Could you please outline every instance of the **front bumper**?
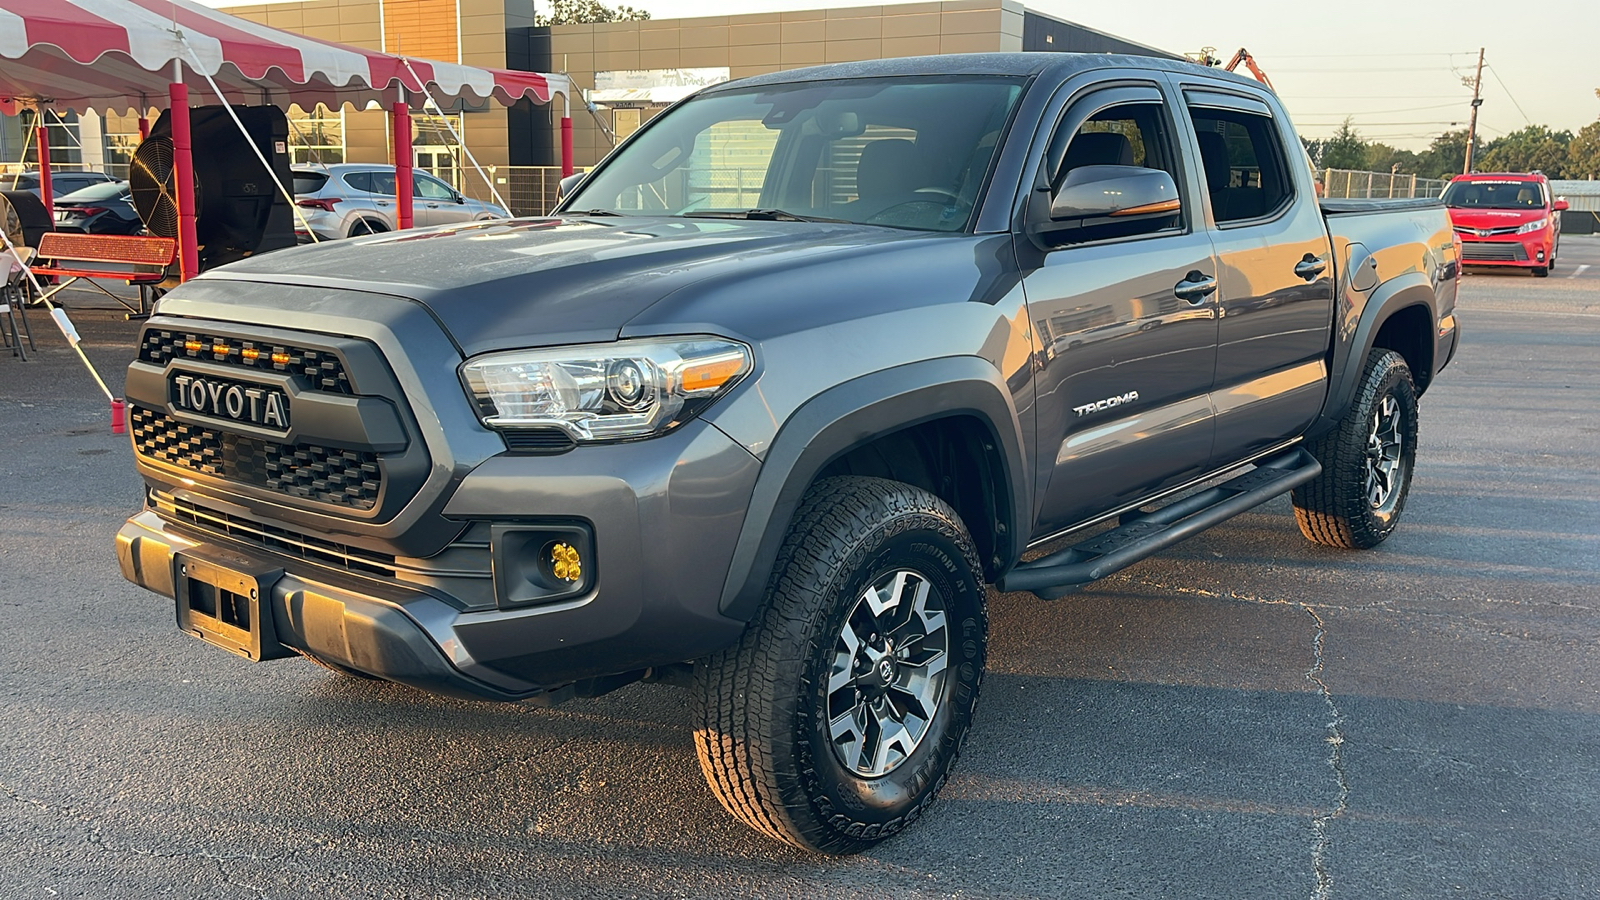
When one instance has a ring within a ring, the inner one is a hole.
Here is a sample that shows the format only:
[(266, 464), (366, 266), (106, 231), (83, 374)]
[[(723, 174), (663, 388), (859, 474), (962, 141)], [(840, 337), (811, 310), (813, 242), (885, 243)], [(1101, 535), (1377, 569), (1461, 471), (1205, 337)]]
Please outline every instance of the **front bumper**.
[(1465, 266), (1504, 266), (1530, 268), (1548, 265), (1548, 257), (1553, 248), (1553, 239), (1549, 233), (1535, 233), (1527, 235), (1515, 235), (1484, 237), (1469, 237), (1462, 234), (1462, 250), (1461, 263)]
[[(736, 641), (744, 624), (721, 614), (717, 603), (760, 464), (722, 432), (697, 420), (662, 438), (625, 444), (583, 447), (558, 456), (503, 454), (481, 463), (458, 484), (444, 514), (467, 525), (468, 533), (489, 536), (483, 597), (472, 597), (441, 582), (327, 564), (330, 558), (287, 553), (281, 530), (271, 541), (255, 541), (249, 526), (221, 530), (173, 514), (171, 505), (148, 508), (129, 519), (116, 536), (117, 554), (125, 579), (174, 600), (184, 624), (185, 566), (197, 565), (250, 574), (259, 580), (260, 653), (242, 651), (189, 626), (184, 629), (255, 659), (285, 655), (284, 648), (440, 694), (499, 700), (528, 699), (579, 682), (697, 658)], [(532, 529), (567, 527), (589, 537), (583, 593), (541, 602), (519, 583), (518, 536)]]

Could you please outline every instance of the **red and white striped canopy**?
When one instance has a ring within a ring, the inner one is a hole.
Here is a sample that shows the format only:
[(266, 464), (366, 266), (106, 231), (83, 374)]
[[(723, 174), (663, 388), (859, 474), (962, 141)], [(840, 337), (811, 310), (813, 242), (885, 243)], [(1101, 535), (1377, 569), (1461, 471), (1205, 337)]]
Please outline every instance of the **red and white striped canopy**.
[(160, 105), (172, 77), (174, 60), (182, 63), (184, 81), (203, 100), (212, 90), (200, 73), (209, 74), (232, 102), (310, 107), (318, 101), (334, 108), (348, 102), (360, 107), (369, 101), (394, 102), (397, 87), (405, 87), (409, 102), (421, 108), (423, 82), (441, 105), (450, 106), (459, 101), (480, 102), (492, 96), (507, 104), (524, 97), (546, 104), (555, 93), (570, 93), (567, 76), (464, 66), (450, 63), (415, 60), (301, 36), (234, 17), (186, 0), (0, 0), (0, 111), (10, 113), (35, 103), (59, 110), (112, 109), (118, 111)]

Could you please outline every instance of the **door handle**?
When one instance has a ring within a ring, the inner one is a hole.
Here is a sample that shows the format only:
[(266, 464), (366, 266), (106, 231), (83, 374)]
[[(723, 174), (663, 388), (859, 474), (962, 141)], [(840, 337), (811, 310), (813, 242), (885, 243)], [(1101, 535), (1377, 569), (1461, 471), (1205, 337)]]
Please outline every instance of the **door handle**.
[(1295, 275), (1305, 280), (1310, 281), (1318, 277), (1327, 268), (1327, 262), (1308, 253), (1294, 268)]
[(1204, 302), (1205, 298), (1217, 290), (1218, 282), (1214, 276), (1209, 276), (1195, 270), (1186, 274), (1185, 279), (1174, 286), (1174, 295), (1192, 304), (1198, 305)]

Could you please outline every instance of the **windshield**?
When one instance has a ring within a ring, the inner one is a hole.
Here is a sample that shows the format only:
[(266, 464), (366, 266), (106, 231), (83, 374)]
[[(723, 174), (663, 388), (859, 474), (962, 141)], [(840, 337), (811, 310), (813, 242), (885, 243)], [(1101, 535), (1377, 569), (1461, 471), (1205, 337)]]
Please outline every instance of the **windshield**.
[(72, 192), (60, 199), (64, 201), (101, 201), (110, 199), (119, 198), (129, 190), (127, 182), (103, 182)]
[(1443, 200), (1447, 207), (1458, 208), (1478, 208), (1523, 210), (1544, 208), (1545, 204), (1540, 184), (1534, 181), (1458, 181), (1452, 183), (1444, 193)]
[(1020, 78), (966, 76), (836, 80), (717, 91), (692, 99), (654, 121), (585, 182), (563, 209), (641, 215), (772, 218), (816, 218), (935, 231), (956, 231), (967, 224), (1012, 108), (1021, 91)]

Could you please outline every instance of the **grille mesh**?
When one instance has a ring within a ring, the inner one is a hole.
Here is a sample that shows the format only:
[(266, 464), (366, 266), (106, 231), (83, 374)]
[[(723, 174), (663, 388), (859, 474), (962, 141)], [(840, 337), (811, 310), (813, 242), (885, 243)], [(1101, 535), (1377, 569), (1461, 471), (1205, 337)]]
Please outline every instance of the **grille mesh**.
[(197, 472), (317, 502), (365, 510), (374, 507), (382, 487), (382, 473), (375, 453), (305, 444), (281, 444), (180, 422), (164, 414), (134, 405), (130, 414), (134, 444), (140, 455)]
[[(342, 363), (336, 355), (330, 352), (196, 332), (182, 332), (151, 329), (142, 334), (138, 359), (163, 366), (171, 359), (191, 360), (228, 365), (247, 370), (278, 372), (303, 377), (311, 388), (319, 391), (349, 395), (355, 393)], [(246, 350), (254, 352), (255, 359), (246, 358)], [(274, 355), (280, 359), (285, 361), (273, 362)]]
[(1510, 242), (1485, 242), (1463, 241), (1462, 261), (1526, 261), (1528, 257), (1522, 244)]

